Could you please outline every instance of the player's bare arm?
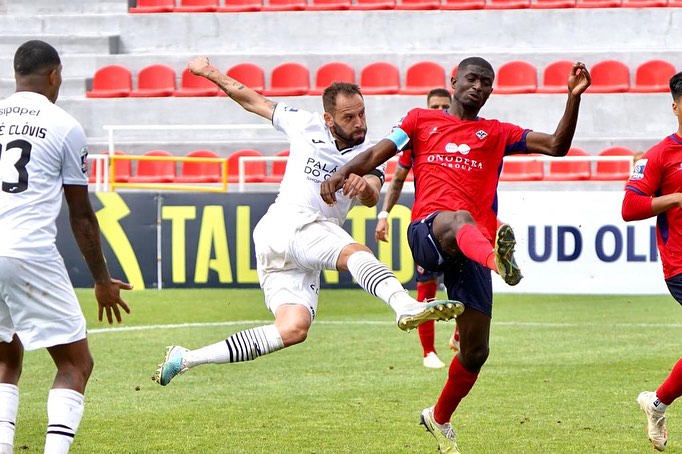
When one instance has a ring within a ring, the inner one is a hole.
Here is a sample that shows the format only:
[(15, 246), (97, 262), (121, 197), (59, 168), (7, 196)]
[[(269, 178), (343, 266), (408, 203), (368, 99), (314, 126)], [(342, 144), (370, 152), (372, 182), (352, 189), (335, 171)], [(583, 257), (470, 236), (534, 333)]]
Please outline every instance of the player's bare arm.
[(339, 169), (329, 178), (322, 183), (320, 189), (321, 196), (326, 203), (330, 205), (334, 205), (336, 201), (335, 192), (344, 186), (344, 195), (349, 195), (346, 191), (344, 183), (350, 174), (361, 175), (366, 175), (386, 161), (396, 153), (397, 149), (396, 145), (391, 140), (383, 139), (378, 143), (359, 154)]
[(227, 96), (231, 98), (239, 104), (246, 110), (269, 120), (272, 120), (275, 107), (277, 103), (263, 96), (236, 80), (226, 75), (210, 63), (207, 57), (202, 56), (192, 58), (188, 64), (188, 69), (195, 75), (203, 77), (209, 80), (218, 86)]
[(581, 96), (591, 84), (591, 78), (587, 69), (584, 64), (580, 62), (576, 62), (572, 67), (571, 71), (568, 78), (568, 97), (565, 110), (554, 134), (550, 134), (538, 132), (531, 132), (527, 135), (526, 139), (528, 150), (533, 153), (538, 153), (553, 156), (565, 156), (569, 151), (574, 135), (577, 123)]
[(95, 294), (98, 304), (98, 320), (102, 322), (104, 310), (106, 313), (108, 323), (112, 324), (114, 315), (119, 324), (122, 320), (119, 306), (127, 313), (131, 313), (128, 305), (120, 298), (120, 289), (131, 290), (133, 285), (111, 278), (102, 252), (99, 225), (95, 214), (90, 203), (87, 186), (83, 185), (64, 185), (64, 193), (69, 209), (70, 224), (77, 243), (95, 282)]
[[(358, 190), (357, 198), (364, 206), (371, 207), (375, 206), (378, 202), (380, 197), (381, 181), (376, 175), (370, 174), (360, 178), (362, 184), (355, 184), (356, 187), (364, 186), (362, 190)], [(351, 181), (351, 177), (356, 177), (356, 175), (351, 175), (346, 181), (347, 185)]]
[[(409, 172), (409, 169), (399, 166), (398, 165), (385, 196), (383, 205), (381, 211), (389, 213), (397, 202), (402, 192), (403, 186)], [(375, 230), (375, 239), (378, 241), (388, 242), (389, 228), (388, 218), (379, 218)]]

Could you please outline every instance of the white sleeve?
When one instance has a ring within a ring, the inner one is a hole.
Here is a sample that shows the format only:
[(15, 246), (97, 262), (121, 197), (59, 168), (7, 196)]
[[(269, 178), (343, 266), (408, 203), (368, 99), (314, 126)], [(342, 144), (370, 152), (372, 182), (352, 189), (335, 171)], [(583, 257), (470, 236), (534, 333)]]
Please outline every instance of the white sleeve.
[(87, 157), (88, 153), (87, 142), (84, 130), (80, 124), (76, 124), (66, 135), (64, 139), (63, 148), (62, 183), (66, 185), (88, 185), (87, 168)]
[(310, 122), (313, 115), (312, 113), (304, 110), (300, 110), (294, 107), (289, 106), (285, 103), (279, 102), (276, 106), (273, 115), (273, 125), (276, 129), (285, 133), (289, 136), (299, 134)]

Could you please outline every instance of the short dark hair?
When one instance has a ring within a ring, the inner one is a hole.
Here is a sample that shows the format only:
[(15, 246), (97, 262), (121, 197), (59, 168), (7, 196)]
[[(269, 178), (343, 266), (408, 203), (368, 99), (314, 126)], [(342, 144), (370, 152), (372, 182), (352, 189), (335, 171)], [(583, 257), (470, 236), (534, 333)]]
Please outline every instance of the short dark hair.
[(461, 61), (458, 66), (458, 72), (465, 67), (471, 65), (482, 67), (489, 70), (494, 74), (494, 70), (491, 64), (486, 60), (480, 57), (468, 57)]
[(336, 99), (339, 94), (343, 94), (350, 97), (356, 94), (362, 96), (359, 86), (356, 84), (344, 82), (334, 82), (324, 90), (322, 97), (324, 112), (334, 113), (336, 105)]
[(16, 52), (14, 58), (14, 70), (16, 74), (24, 76), (40, 73), (46, 69), (51, 69), (62, 64), (59, 55), (55, 48), (43, 41), (39, 40), (31, 40), (20, 45)]
[(443, 88), (435, 88), (431, 90), (430, 90), (427, 95), (427, 101), (431, 99), (433, 97), (444, 97), (451, 98), (451, 94), (447, 89)]
[(671, 94), (675, 102), (679, 101), (679, 100), (682, 95), (682, 72), (679, 72), (670, 78), (669, 85)]

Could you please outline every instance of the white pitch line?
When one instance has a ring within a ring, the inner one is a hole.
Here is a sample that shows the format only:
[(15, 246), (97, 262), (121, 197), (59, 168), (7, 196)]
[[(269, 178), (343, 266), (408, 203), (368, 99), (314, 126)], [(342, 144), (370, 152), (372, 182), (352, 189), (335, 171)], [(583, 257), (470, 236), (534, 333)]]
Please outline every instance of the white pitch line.
[[(145, 331), (167, 329), (174, 329), (202, 327), (223, 327), (245, 325), (256, 325), (271, 324), (273, 320), (243, 320), (241, 321), (234, 321), (195, 323), (188, 323), (115, 327), (99, 328), (89, 329), (87, 334), (94, 334), (118, 332)], [(571, 328), (582, 327), (615, 328), (682, 328), (682, 323), (663, 323), (659, 324), (651, 323), (563, 323), (537, 322), (512, 322), (493, 322), (493, 326), (518, 327)], [(316, 321), (314, 325), (355, 325), (359, 326), (366, 325), (368, 326), (395, 325), (395, 322), (389, 321), (355, 321)]]

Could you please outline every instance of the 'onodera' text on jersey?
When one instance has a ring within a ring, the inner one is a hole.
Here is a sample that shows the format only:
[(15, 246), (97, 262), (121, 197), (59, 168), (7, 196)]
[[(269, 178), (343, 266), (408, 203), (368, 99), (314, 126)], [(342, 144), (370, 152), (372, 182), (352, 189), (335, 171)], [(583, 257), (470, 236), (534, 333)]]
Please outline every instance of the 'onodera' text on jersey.
[(0, 102), (0, 239), (0, 256), (48, 260), (59, 256), (55, 243), (56, 231), (55, 222), (62, 205), (63, 185), (87, 185), (87, 170), (86, 166), (87, 152), (86, 138), (82, 127), (74, 118), (40, 94), (29, 92), (17, 92)]
[(452, 116), (447, 111), (417, 108), (410, 111), (401, 121), (397, 127), (405, 133), (409, 139), (407, 146), (412, 152), (412, 167), (415, 184), (415, 200), (412, 212), (412, 220), (423, 219), (433, 212), (442, 210), (449, 211), (464, 210), (469, 211), (484, 235), (491, 241), (494, 237), (497, 225), (497, 188), (504, 155), (527, 152), (525, 138), (529, 131), (513, 124), (481, 118), (471, 121)]
[[(312, 213), (319, 214), (339, 225), (343, 224), (350, 209), (357, 203), (357, 199), (350, 199), (342, 194), (340, 189), (336, 194), (336, 204), (332, 206), (327, 205), (320, 196), (320, 184), (355, 156), (371, 146), (368, 140), (354, 147), (338, 150), (333, 136), (321, 115), (292, 107), (278, 102), (273, 115), (273, 124), (275, 128), (287, 134), (290, 142), (290, 152), (285, 172), (275, 204), (301, 207)], [(385, 165), (371, 172), (384, 181)]]

